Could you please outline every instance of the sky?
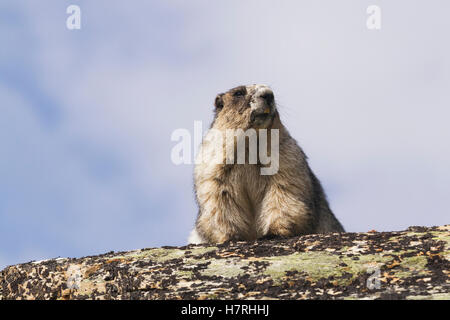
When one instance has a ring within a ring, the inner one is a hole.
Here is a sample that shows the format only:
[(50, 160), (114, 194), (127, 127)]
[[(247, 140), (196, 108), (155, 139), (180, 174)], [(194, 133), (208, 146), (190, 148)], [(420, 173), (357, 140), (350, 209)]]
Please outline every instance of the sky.
[[(443, 0), (351, 1), (282, 1), (268, 0), (190, 1), (44, 0), (36, 1), (2, 0), (0, 4), (0, 269), (8, 265), (57, 257), (78, 257), (108, 252), (171, 245), (185, 245), (197, 213), (193, 190), (193, 165), (175, 165), (171, 160), (172, 132), (181, 127), (193, 132), (194, 121), (203, 121), (205, 130), (212, 120), (215, 95), (238, 85), (260, 83), (270, 85), (274, 91), (282, 121), (309, 157), (310, 166), (322, 182), (333, 210), (346, 229), (351, 232), (400, 230), (412, 225), (440, 225), (449, 223), (448, 207), (450, 176), (450, 82), (449, 1)], [(66, 8), (73, 3), (81, 8), (81, 30), (68, 30)], [(369, 30), (366, 25), (369, 5), (378, 5), (381, 10), (381, 30)]]

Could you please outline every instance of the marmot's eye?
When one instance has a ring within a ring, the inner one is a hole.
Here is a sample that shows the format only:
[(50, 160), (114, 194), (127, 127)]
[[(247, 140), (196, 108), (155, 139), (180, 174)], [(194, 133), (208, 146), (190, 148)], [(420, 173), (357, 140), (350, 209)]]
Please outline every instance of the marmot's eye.
[(235, 97), (238, 97), (246, 95), (244, 94), (246, 93), (242, 90), (239, 90), (233, 93), (234, 98)]

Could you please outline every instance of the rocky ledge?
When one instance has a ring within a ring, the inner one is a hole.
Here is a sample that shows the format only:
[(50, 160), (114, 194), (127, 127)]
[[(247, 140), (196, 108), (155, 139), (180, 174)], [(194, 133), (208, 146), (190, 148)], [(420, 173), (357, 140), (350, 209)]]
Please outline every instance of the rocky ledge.
[(450, 225), (438, 227), (411, 227), (405, 231), (331, 234), (323, 235), (307, 235), (298, 237), (270, 239), (253, 242), (229, 242), (218, 245), (192, 245), (181, 247), (150, 248), (127, 252), (110, 252), (102, 255), (79, 258), (61, 258), (10, 266), (0, 272), (0, 299), (314, 299), (450, 299)]

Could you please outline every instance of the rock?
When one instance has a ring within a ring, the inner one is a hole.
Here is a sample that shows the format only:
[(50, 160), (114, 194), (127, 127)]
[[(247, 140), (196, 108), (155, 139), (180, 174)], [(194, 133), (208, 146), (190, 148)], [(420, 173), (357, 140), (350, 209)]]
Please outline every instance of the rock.
[(0, 272), (0, 299), (314, 299), (450, 299), (450, 225), (438, 227), (412, 227), (402, 232), (378, 232), (311, 235), (289, 238), (281, 238), (251, 242), (229, 242), (218, 245), (192, 245), (181, 247), (166, 247), (145, 249), (127, 252), (112, 252), (101, 255), (78, 258), (61, 258), (10, 266)]

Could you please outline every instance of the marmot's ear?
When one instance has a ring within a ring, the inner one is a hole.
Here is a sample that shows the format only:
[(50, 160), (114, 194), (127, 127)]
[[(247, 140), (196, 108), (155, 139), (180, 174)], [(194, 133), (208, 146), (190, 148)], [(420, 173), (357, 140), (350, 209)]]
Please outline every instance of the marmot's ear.
[(224, 94), (222, 93), (220, 94), (218, 94), (215, 99), (215, 103), (214, 104), (216, 109), (222, 109), (223, 107), (223, 96)]

